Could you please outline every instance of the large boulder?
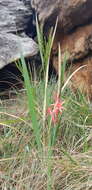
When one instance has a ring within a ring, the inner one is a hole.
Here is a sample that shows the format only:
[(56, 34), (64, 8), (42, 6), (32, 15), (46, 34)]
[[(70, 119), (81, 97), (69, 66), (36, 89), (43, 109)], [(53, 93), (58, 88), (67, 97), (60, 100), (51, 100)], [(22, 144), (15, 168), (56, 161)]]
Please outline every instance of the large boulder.
[(28, 20), (29, 22), (30, 17), (32, 14), (32, 13), (28, 7), (24, 5), (23, 1), (17, 0), (0, 0), (0, 32), (12, 32), (17, 33), (19, 31), (24, 31), (24, 30), (27, 26)]
[[(85, 67), (82, 67), (72, 78), (72, 83), (73, 89), (76, 89), (80, 87), (81, 91), (85, 92), (90, 99), (92, 99), (92, 0), (49, 0), (32, 0), (32, 5), (36, 12), (40, 23), (43, 27), (46, 35), (47, 33), (47, 36), (49, 31), (55, 24), (58, 17), (57, 29), (56, 33), (52, 50), (51, 61), (57, 73), (58, 71), (58, 44), (60, 44), (62, 57), (63, 59), (66, 53), (67, 56), (67, 63), (72, 65), (71, 66), (70, 68), (68, 67), (70, 71), (68, 72), (73, 72), (80, 67), (85, 65)], [(62, 62), (63, 64), (63, 60), (62, 58)]]
[[(61, 35), (61, 33), (58, 33), (56, 36), (53, 47), (52, 56), (53, 54), (52, 58), (54, 61), (59, 58), (57, 58), (57, 52), (58, 44), (59, 42), (61, 47), (62, 53), (62, 60), (63, 60), (65, 55), (66, 55), (66, 59), (68, 63), (74, 62), (74, 61), (85, 58), (86, 55), (87, 57), (92, 50), (92, 24), (88, 24), (90, 25), (85, 25), (87, 26), (77, 28), (75, 31), (66, 35)], [(54, 63), (54, 66), (56, 66), (56, 70), (58, 70), (58, 65)]]
[(38, 15), (40, 23), (45, 26), (46, 29), (54, 25), (58, 16), (58, 29), (59, 29), (65, 33), (69, 32), (69, 31), (78, 26), (82, 24), (82, 25), (87, 23), (88, 21), (92, 19), (92, 0), (56, 0), (32, 0), (32, 5), (33, 7), (36, 11)]
[(31, 5), (30, 0), (0, 0), (0, 69), (1, 69), (8, 64), (20, 58), (22, 51), (23, 56), (26, 57), (30, 57), (36, 54), (37, 54), (38, 50), (37, 44), (30, 38), (27, 36), (25, 34), (28, 27), (29, 21), (32, 28), (32, 24), (30, 21), (33, 16), (32, 13)]
[(22, 54), (25, 57), (31, 57), (37, 54), (38, 50), (38, 46), (37, 45), (31, 38), (27, 37), (21, 37), (14, 34), (8, 33), (0, 33), (0, 47), (1, 45), (0, 50), (0, 69), (7, 65), (8, 64), (13, 62), (19, 59), (21, 56)]

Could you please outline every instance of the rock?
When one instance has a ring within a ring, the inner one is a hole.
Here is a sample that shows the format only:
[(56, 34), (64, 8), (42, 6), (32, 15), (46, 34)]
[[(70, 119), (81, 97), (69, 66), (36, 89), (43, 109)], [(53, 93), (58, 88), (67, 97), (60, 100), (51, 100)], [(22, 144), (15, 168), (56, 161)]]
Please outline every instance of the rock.
[[(74, 92), (77, 92), (78, 88), (82, 94), (83, 92), (87, 97), (89, 99), (92, 101), (92, 57), (90, 58), (86, 58), (83, 60), (79, 61), (78, 60), (76, 64), (73, 64), (69, 67), (68, 68), (65, 73), (65, 82), (69, 77), (69, 75), (70, 77), (72, 73), (75, 72), (75, 73), (72, 77), (70, 81), (69, 81), (67, 86), (73, 89)], [(58, 60), (56, 56), (53, 61), (54, 67), (57, 72), (58, 72)], [(78, 68), (79, 70), (76, 73), (76, 71)]]
[[(92, 0), (49, 0), (32, 0), (32, 5), (38, 15), (38, 20), (39, 18), (40, 23), (43, 27), (45, 34), (48, 35), (48, 33), (51, 28), (51, 27), (55, 26), (56, 20), (58, 17), (57, 29), (56, 33), (52, 50), (51, 58), (51, 62), (53, 65), (57, 73), (58, 73), (58, 43), (60, 43), (61, 49), (61, 54), (63, 59), (65, 55), (66, 52), (67, 54), (67, 63), (72, 65), (67, 67), (70, 69), (66, 71), (66, 76), (68, 71), (74, 72), (78, 67), (86, 65), (86, 67), (84, 67), (80, 70), (73, 76), (71, 80), (72, 88), (73, 88), (75, 92), (78, 88), (87, 95), (87, 97), (91, 99), (92, 101)], [(63, 60), (62, 58), (62, 62), (63, 64)]]
[(70, 31), (76, 27), (80, 25), (86, 24), (88, 21), (92, 19), (92, 0), (56, 0), (32, 0), (32, 6), (36, 11), (38, 15), (39, 20), (42, 25), (44, 25), (46, 30), (52, 26), (54, 26), (57, 18), (58, 16), (58, 30), (62, 31), (65, 33), (69, 32)]
[(28, 22), (32, 14), (31, 10), (32, 9), (27, 7), (29, 6), (25, 6), (23, 2), (24, 1), (14, 0), (0, 0), (0, 33), (3, 32), (13, 32), (15, 33), (19, 31), (24, 31), (26, 29), (27, 25)]
[(92, 24), (88, 24), (90, 25), (85, 25), (87, 26), (77, 28), (75, 31), (66, 35), (65, 35), (62, 37), (60, 33), (58, 33), (55, 39), (53, 47), (53, 60), (55, 56), (56, 58), (55, 54), (57, 54), (58, 43), (60, 43), (62, 54), (62, 58), (64, 59), (65, 54), (67, 55), (66, 60), (67, 58), (67, 62), (70, 62), (68, 63), (75, 61), (79, 59), (81, 59), (88, 55), (91, 50), (92, 52)]
[[(59, 1), (51, 0), (52, 1), (46, 0), (31, 0), (32, 7), (33, 7), (38, 15), (40, 23), (43, 25), (45, 25), (46, 22), (49, 17), (51, 19), (50, 22), (51, 25), (50, 26), (53, 24), (52, 17), (52, 15), (55, 17), (55, 21), (54, 19), (55, 22), (57, 15), (60, 13), (56, 11), (59, 11), (59, 4), (61, 4), (57, 2)], [(56, 13), (55, 16), (54, 15), (54, 13)], [(48, 22), (48, 26), (49, 28), (49, 24)]]
[(0, 33), (0, 69), (4, 67), (6, 65), (17, 60), (21, 57), (21, 53), (24, 57), (31, 57), (37, 54), (38, 50), (38, 46), (37, 45), (31, 38), (27, 37), (20, 37), (16, 35), (9, 33)]
[[(31, 26), (32, 26), (32, 22), (30, 22), (31, 18), (33, 17), (31, 9), (31, 5), (30, 0), (0, 0), (0, 69), (7, 65), (8, 64), (20, 58), (21, 54), (21, 50), (22, 52), (24, 57), (30, 57), (36, 54), (37, 54), (38, 50), (37, 44), (30, 38), (27, 36), (25, 34), (28, 27), (29, 21)], [(19, 33), (20, 37), (18, 35)], [(23, 36), (24, 34), (24, 38)]]
[(80, 68), (80, 70), (77, 70), (79, 71), (75, 73), (71, 79), (71, 82), (69, 84), (74, 91), (75, 92), (79, 89), (81, 93), (84, 93), (87, 97), (89, 99), (92, 101), (92, 58), (88, 58), (86, 59), (81, 62), (77, 62), (77, 64), (74, 64), (71, 68), (71, 70), (69, 67), (69, 71), (66, 72), (66, 76), (67, 74), (67, 73), (71, 72), (72, 73), (76, 71), (76, 70)]
[(57, 45), (59, 41), (60, 43), (61, 48), (62, 60), (62, 64), (65, 56), (66, 54), (66, 60), (69, 65), (70, 63), (70, 66), (68, 70), (66, 72), (66, 81), (69, 76), (69, 72), (70, 74), (73, 73), (77, 69), (82, 66), (86, 66), (82, 68), (78, 71), (78, 72), (74, 74), (71, 80), (71, 82), (69, 82), (69, 85), (74, 91), (75, 92), (79, 89), (81, 92), (85, 94), (90, 101), (92, 101), (92, 24), (77, 28), (77, 30), (72, 33), (67, 34), (69, 35), (63, 35), (65, 36), (61, 37), (61, 41), (60, 41), (60, 37), (58, 33), (54, 44), (52, 54), (52, 63), (57, 73), (58, 71), (58, 62), (57, 49)]

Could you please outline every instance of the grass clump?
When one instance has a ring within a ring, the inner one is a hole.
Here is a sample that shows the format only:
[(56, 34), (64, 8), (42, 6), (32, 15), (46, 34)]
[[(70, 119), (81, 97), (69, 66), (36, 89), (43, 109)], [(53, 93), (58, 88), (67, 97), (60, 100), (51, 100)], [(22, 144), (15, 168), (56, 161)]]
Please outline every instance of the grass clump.
[(21, 68), (22, 74), (24, 78), (24, 86), (26, 90), (17, 94), (16, 99), (4, 100), (0, 102), (0, 189), (5, 190), (17, 190), (15, 189), (22, 190), (62, 190), (87, 190), (85, 189), (92, 190), (92, 167), (91, 169), (92, 161), (92, 137), (91, 133), (92, 127), (92, 112), (86, 99), (79, 91), (76, 96), (71, 89), (67, 85), (71, 77), (71, 76), (65, 81), (64, 77), (66, 62), (61, 66), (61, 53), (60, 46), (58, 46), (58, 55), (59, 75), (57, 83), (54, 79), (48, 80), (49, 63), (51, 50), (56, 30), (57, 24), (53, 32), (51, 33), (47, 42), (44, 38), (41, 30), (37, 20), (37, 26), (38, 40), (41, 58), (42, 62), (42, 67), (40, 73), (40, 75), (43, 71), (43, 80), (33, 81), (31, 73), (28, 73), (25, 61), (22, 55), (21, 58)]

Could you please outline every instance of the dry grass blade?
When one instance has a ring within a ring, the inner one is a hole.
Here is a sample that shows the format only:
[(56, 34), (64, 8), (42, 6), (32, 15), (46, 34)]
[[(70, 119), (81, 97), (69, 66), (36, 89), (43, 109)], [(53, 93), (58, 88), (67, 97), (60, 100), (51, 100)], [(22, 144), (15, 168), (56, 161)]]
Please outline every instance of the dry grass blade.
[(74, 71), (66, 81), (61, 90), (61, 92), (65, 89), (69, 82), (75, 74), (76, 73), (83, 68), (87, 66), (88, 65), (84, 65), (80, 67)]

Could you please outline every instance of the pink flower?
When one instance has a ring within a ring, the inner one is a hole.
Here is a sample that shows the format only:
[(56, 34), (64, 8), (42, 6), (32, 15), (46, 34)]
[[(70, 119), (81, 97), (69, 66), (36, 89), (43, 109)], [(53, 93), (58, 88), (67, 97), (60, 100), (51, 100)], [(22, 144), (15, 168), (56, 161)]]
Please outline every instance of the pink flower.
[(52, 105), (47, 109), (47, 114), (51, 116), (51, 119), (54, 124), (57, 122), (59, 113), (62, 114), (62, 112), (64, 108), (62, 105), (64, 104), (64, 101), (63, 101), (58, 97), (57, 96), (53, 99), (55, 99), (55, 103), (54, 104), (50, 104)]

